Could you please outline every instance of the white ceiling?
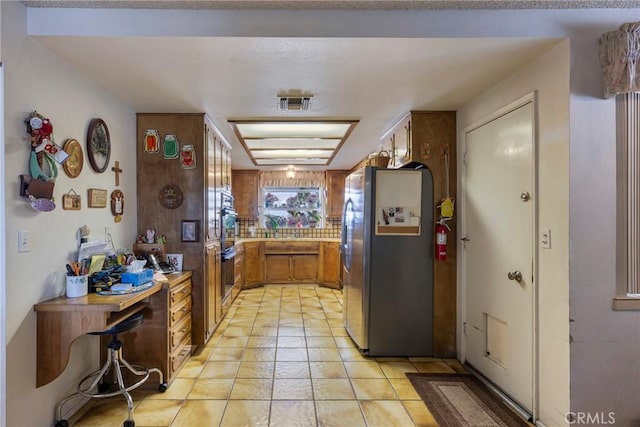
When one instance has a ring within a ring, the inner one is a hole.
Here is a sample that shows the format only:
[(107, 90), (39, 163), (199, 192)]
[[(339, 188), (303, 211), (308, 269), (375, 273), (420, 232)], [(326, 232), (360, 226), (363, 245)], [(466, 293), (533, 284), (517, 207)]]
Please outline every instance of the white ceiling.
[[(138, 112), (206, 112), (233, 146), (233, 168), (254, 168), (226, 120), (264, 117), (357, 119), (359, 124), (328, 167), (332, 169), (349, 169), (377, 148), (379, 139), (383, 132), (410, 110), (456, 110), (557, 42), (552, 39), (509, 39), (505, 38), (469, 39), (439, 38), (314, 38), (190, 37), (170, 38), (120, 37), (62, 37), (38, 36), (39, 40), (59, 56), (73, 65)], [(313, 94), (310, 111), (280, 112), (277, 107), (277, 94), (291, 89)]]

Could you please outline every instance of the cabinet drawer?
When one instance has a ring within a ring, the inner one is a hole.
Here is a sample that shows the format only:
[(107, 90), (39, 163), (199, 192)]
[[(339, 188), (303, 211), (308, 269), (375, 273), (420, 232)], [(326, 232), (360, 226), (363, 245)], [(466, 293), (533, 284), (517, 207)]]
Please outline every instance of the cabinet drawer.
[(319, 252), (319, 242), (273, 242), (269, 241), (265, 243), (264, 250), (266, 254), (316, 254)]
[(187, 336), (190, 337), (191, 333), (191, 319), (192, 318), (188, 317), (174, 327), (170, 332), (170, 346), (171, 352), (175, 350)]
[(319, 242), (293, 242), (291, 245), (291, 253), (296, 254), (317, 254), (319, 251)]
[(175, 287), (170, 290), (169, 301), (171, 306), (175, 304), (184, 298), (191, 294), (191, 280), (188, 280), (182, 283)]
[(192, 302), (191, 298), (185, 298), (170, 308), (170, 317), (169, 328), (171, 328), (187, 316), (191, 315)]
[(170, 372), (169, 376), (172, 377), (174, 373), (178, 370), (187, 359), (190, 355), (191, 351), (191, 338), (189, 337), (175, 352), (171, 354), (170, 361)]
[(289, 253), (291, 245), (287, 242), (268, 241), (264, 243), (264, 249), (265, 253)]

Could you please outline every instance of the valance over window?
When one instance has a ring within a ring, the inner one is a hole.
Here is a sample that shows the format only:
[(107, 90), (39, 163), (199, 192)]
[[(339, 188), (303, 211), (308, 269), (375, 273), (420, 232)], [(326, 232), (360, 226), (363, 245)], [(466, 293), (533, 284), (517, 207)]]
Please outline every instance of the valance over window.
[(325, 173), (322, 171), (295, 171), (295, 177), (291, 178), (287, 178), (287, 171), (262, 171), (259, 176), (260, 186), (261, 188), (266, 187), (325, 187)]
[(603, 70), (604, 84), (604, 95), (608, 98), (617, 94), (622, 94), (634, 92), (640, 92), (640, 22), (622, 24), (619, 30), (605, 33), (600, 40), (600, 62)]

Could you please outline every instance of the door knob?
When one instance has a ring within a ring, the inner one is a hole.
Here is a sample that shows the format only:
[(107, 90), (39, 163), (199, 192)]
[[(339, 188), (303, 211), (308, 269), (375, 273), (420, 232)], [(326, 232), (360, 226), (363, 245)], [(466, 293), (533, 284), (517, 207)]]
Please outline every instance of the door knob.
[(525, 192), (521, 193), (520, 197), (523, 202), (527, 202), (530, 198), (530, 194), (528, 192)]
[(518, 282), (521, 282), (523, 277), (521, 272), (519, 271), (515, 271), (513, 272), (508, 272), (508, 274), (507, 276), (509, 280), (514, 280)]

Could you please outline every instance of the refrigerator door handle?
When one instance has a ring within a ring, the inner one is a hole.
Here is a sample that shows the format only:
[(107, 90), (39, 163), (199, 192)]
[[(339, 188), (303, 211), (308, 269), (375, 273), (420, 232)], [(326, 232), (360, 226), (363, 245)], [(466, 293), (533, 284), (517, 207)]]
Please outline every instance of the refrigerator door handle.
[(353, 202), (350, 197), (345, 203), (343, 210), (342, 217), (342, 223), (341, 244), (340, 249), (342, 253), (342, 264), (347, 270), (350, 269), (351, 260), (349, 259), (348, 240), (348, 231), (349, 225), (347, 221), (347, 213), (351, 207), (353, 210)]

